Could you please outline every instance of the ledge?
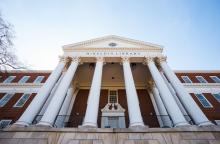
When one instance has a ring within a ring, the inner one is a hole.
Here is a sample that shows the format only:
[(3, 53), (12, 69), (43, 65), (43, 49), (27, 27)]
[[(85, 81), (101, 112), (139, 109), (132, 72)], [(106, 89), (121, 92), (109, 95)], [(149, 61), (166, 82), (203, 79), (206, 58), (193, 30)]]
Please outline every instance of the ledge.
[(174, 128), (143, 128), (139, 129), (123, 128), (122, 129), (118, 128), (60, 128), (42, 127), (33, 126), (27, 127), (16, 127), (12, 126), (2, 130), (2, 132), (67, 132), (86, 133), (159, 133), (163, 132), (163, 133), (182, 132), (220, 132), (220, 126), (206, 126), (202, 127), (194, 126), (178, 127)]

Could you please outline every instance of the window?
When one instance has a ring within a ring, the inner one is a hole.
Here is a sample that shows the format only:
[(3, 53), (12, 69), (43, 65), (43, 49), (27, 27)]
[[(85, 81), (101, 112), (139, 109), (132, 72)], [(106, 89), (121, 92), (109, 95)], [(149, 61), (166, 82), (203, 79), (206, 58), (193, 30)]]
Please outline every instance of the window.
[(192, 83), (192, 82), (188, 76), (181, 76), (185, 83)]
[(219, 127), (220, 125), (220, 120), (215, 120), (216, 123)]
[(6, 105), (8, 101), (12, 98), (14, 94), (13, 94), (8, 93), (4, 95), (0, 100), (0, 107), (2, 107)]
[(118, 103), (117, 92), (116, 90), (109, 90), (109, 94), (108, 101), (110, 103)]
[(6, 119), (8, 120), (5, 119), (3, 120), (1, 120), (0, 123), (0, 129), (2, 129), (8, 126), (12, 121), (13, 120)]
[(3, 83), (10, 83), (14, 80), (16, 76), (10, 76), (6, 79), (5, 79)]
[(196, 76), (197, 80), (201, 83), (207, 83), (207, 81), (201, 76)]
[(220, 94), (213, 94), (213, 95), (218, 102), (220, 102)]
[(203, 94), (195, 94), (196, 96), (203, 106), (203, 107), (207, 108), (211, 108), (212, 107), (211, 103), (207, 100)]
[(210, 76), (210, 78), (214, 81), (216, 82), (214, 83), (220, 83), (220, 78), (216, 76)]
[(29, 98), (31, 94), (27, 93), (25, 94), (22, 95), (22, 96), (17, 102), (14, 106), (15, 107), (22, 107), (26, 102)]
[(41, 83), (44, 78), (44, 76), (37, 76), (37, 77), (34, 81), (34, 83)]
[(31, 76), (23, 76), (19, 81), (18, 83), (26, 83), (30, 77)]

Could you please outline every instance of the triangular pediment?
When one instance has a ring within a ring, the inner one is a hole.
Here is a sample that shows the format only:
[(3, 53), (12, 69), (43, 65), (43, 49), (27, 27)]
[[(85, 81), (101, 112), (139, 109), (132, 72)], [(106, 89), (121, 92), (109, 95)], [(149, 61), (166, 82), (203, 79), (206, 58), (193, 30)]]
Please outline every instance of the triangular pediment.
[(135, 40), (118, 36), (113, 35), (109, 35), (109, 36), (102, 37), (85, 41), (77, 43), (75, 43), (63, 46), (64, 50), (66, 49), (83, 48), (148, 48), (159, 49), (157, 50), (162, 49), (162, 46), (146, 42)]

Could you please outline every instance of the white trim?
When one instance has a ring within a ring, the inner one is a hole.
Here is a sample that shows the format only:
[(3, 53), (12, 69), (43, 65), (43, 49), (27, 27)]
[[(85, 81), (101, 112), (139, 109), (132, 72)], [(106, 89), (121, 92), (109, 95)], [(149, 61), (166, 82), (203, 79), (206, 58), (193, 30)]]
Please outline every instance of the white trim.
[[(20, 84), (21, 84), (25, 83), (29, 80), (30, 76), (24, 76), (17, 82)], [(23, 83), (23, 80), (27, 80), (25, 81)]]
[[(204, 95), (205, 94), (200, 93), (196, 93), (195, 95), (200, 102), (203, 106), (205, 108), (213, 108), (213, 106), (207, 99)], [(202, 95), (203, 97), (210, 106), (205, 106), (202, 102), (198, 97), (197, 95)]]
[(212, 94), (215, 99), (220, 103), (220, 99), (217, 99), (215, 95), (219, 95), (220, 98), (220, 93), (214, 93)]
[(7, 102), (3, 104), (5, 105), (0, 105), (0, 108), (5, 106), (11, 99), (14, 95), (14, 93), (6, 93), (0, 100), (0, 102), (7, 96), (9, 95), (10, 97), (7, 101)]
[[(38, 76), (37, 76), (33, 82), (33, 83), (37, 84), (42, 83), (42, 82), (45, 77), (45, 76), (40, 75)], [(42, 78), (40, 82), (37, 82), (38, 80), (39, 79)]]
[(220, 125), (220, 120), (215, 120), (216, 123), (219, 127)]
[[(16, 77), (17, 76), (9, 76), (2, 82), (6, 84), (7, 84), (12, 82)], [(13, 79), (9, 82), (5, 82), (10, 78), (11, 78)]]
[[(11, 119), (1, 119), (0, 122), (0, 129), (4, 128), (10, 125), (12, 121)], [(8, 122), (6, 126), (2, 127), (2, 122)]]

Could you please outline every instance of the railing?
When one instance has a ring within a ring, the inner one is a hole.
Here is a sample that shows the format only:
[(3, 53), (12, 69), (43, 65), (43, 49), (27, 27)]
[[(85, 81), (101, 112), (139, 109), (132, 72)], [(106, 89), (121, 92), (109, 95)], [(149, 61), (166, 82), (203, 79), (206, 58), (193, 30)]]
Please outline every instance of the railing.
[[(64, 127), (77, 127), (80, 125), (82, 125), (84, 118), (84, 116), (76, 115), (58, 115), (53, 125), (53, 127), (63, 128)], [(158, 127), (158, 124), (162, 127), (174, 127), (173, 121), (169, 115), (142, 115), (143, 119), (145, 119), (147, 120), (146, 125), (148, 125), (154, 127)], [(110, 116), (98, 116), (98, 121), (99, 127), (103, 127), (108, 128), (112, 126), (106, 124), (109, 123), (109, 118)], [(129, 118), (127, 117), (116, 116), (118, 117), (118, 127), (126, 127), (126, 122), (129, 121)], [(33, 124), (37, 124), (40, 120), (42, 117), (42, 115), (38, 115), (35, 117), (35, 121), (34, 119)], [(192, 120), (189, 115), (184, 115), (185, 119), (191, 124), (193, 125), (194, 124)], [(105, 119), (105, 117), (108, 118), (108, 119)], [(124, 118), (124, 120), (122, 119), (119, 118)], [(113, 122), (113, 118), (112, 121), (110, 122)], [(112, 123), (113, 125), (115, 124), (113, 123)], [(157, 124), (157, 120), (158, 122)], [(122, 122), (123, 121), (125, 122)]]

